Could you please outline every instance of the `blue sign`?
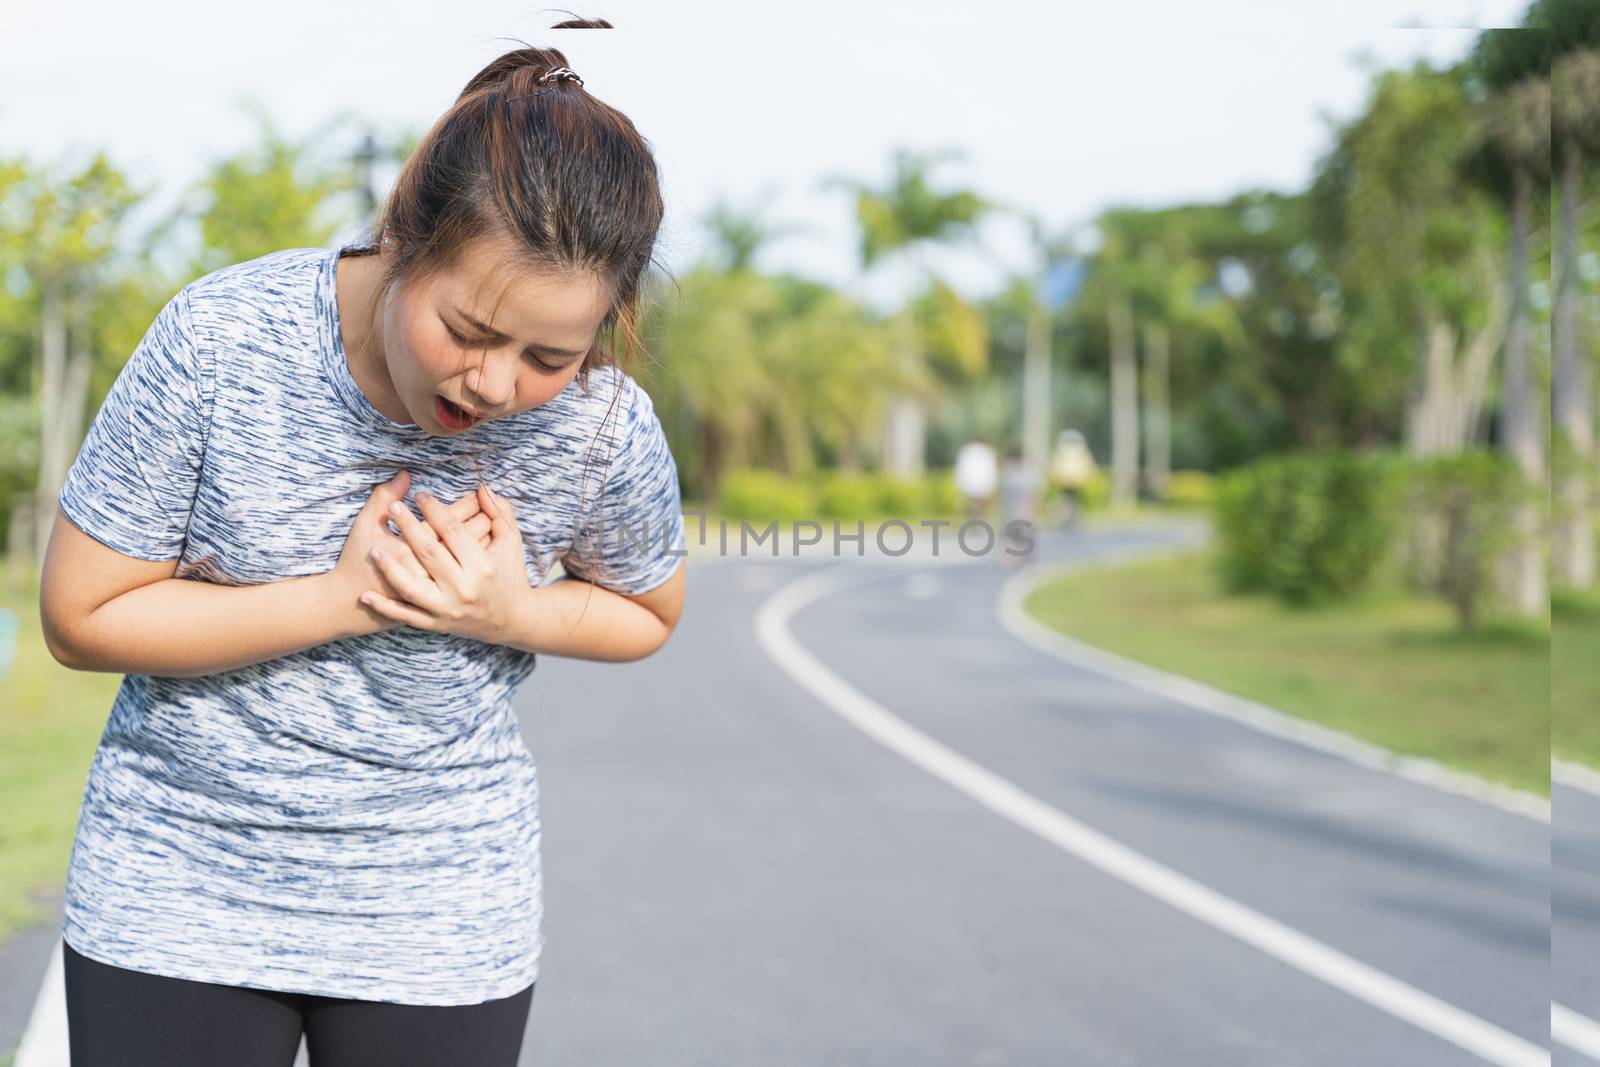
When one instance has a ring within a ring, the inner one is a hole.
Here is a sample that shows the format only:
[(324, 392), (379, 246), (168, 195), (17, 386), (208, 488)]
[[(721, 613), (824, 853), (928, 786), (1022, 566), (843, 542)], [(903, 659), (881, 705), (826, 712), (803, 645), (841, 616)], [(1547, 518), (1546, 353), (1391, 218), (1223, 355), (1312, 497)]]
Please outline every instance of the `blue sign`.
[(1087, 260), (1080, 258), (1067, 258), (1052, 263), (1040, 280), (1038, 287), (1038, 299), (1049, 310), (1056, 311), (1067, 305), (1075, 297), (1082, 285), (1087, 273), (1088, 265)]
[(19, 621), (15, 613), (8, 609), (0, 608), (0, 680), (4, 680), (8, 675), (13, 662), (19, 625)]

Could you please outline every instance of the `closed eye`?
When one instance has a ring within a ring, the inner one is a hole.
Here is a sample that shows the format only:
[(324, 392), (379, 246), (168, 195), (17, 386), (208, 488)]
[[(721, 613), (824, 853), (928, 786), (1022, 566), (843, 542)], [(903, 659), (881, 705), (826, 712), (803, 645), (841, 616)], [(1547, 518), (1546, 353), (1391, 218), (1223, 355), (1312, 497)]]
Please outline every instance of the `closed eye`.
[[(447, 332), (456, 342), (464, 347), (477, 347), (489, 343), (481, 340), (472, 340), (460, 335), (446, 320), (440, 319)], [(565, 369), (568, 364), (552, 365), (534, 356), (531, 361), (540, 369), (549, 372), (558, 372)]]

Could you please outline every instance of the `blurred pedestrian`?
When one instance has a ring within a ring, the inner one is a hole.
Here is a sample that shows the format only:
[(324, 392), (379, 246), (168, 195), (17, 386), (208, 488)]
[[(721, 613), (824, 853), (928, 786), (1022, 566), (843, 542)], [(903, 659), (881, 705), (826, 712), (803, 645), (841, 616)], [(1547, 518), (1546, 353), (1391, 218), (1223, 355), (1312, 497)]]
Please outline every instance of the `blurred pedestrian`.
[(980, 435), (965, 443), (958, 452), (955, 460), (954, 477), (957, 489), (963, 499), (968, 519), (978, 519), (984, 516), (995, 493), (998, 477), (998, 467), (996, 449)]
[(1064, 429), (1058, 435), (1049, 461), (1048, 474), (1050, 490), (1059, 497), (1061, 505), (1060, 525), (1071, 528), (1081, 512), (1084, 494), (1097, 469), (1095, 461), (1083, 434), (1076, 429)]
[(1031, 542), (1031, 534), (1013, 538), (1009, 532), (1012, 523), (1021, 522), (1033, 527), (1037, 522), (1040, 501), (1041, 473), (1034, 464), (1028, 461), (1022, 448), (1019, 444), (1010, 449), (999, 472), (1001, 509), (1000, 528), (997, 532), (996, 550), (1000, 552), (1001, 564), (1008, 568), (1015, 567), (1026, 560), (1024, 552)]

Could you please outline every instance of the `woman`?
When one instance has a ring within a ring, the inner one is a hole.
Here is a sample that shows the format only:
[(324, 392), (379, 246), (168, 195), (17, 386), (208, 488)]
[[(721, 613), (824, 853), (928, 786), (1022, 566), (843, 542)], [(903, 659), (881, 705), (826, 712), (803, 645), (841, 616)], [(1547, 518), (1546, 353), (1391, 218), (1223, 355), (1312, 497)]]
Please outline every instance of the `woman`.
[(367, 247), (280, 251), (191, 281), (166, 305), (110, 391), (66, 480), (45, 564), (40, 609), (50, 650), (67, 667), (126, 674), (91, 766), (67, 879), (63, 951), (74, 1065), (290, 1065), (303, 1033), (316, 1066), (516, 1063), (539, 968), (543, 911), (537, 774), (510, 705), (539, 652), (608, 661), (639, 659), (663, 645), (681, 613), (683, 529), (676, 468), (649, 398), (622, 368), (637, 352), (640, 291), (663, 211), (650, 148), (627, 118), (588, 94), (560, 51), (528, 48), (503, 55), (474, 77), (402, 169)]

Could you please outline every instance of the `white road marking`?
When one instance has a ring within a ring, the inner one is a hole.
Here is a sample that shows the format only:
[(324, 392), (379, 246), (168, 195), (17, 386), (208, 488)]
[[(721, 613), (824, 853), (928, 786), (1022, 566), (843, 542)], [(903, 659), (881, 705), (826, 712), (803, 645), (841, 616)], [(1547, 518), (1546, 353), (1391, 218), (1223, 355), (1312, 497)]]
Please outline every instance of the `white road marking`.
[(1335, 729), (1293, 716), (1261, 704), (1077, 641), (1039, 622), (1023, 610), (1022, 603), (1035, 588), (1065, 574), (1104, 560), (1085, 560), (1020, 574), (1005, 582), (996, 607), (1000, 624), (1023, 642), (1073, 664), (1184, 705), (1358, 764), (1448, 792), (1465, 796), (1544, 823), (1550, 823), (1550, 800), (1542, 796), (1493, 782), (1422, 757), (1402, 754)]
[(1130, 848), (1053, 807), (905, 722), (846, 682), (798, 643), (788, 623), (801, 608), (837, 591), (897, 573), (890, 567), (832, 567), (803, 577), (779, 589), (759, 607), (756, 619), (757, 637), (767, 655), (795, 681), (841, 717), (896, 754), (1066, 852), (1193, 917), (1231, 935), (1302, 971), (1494, 1064), (1510, 1067), (1549, 1067), (1548, 1050), (1374, 968), (1226, 896)]
[(62, 942), (58, 937), (14, 1061), (14, 1067), (69, 1067), (70, 1061), (64, 979)]
[(1600, 796), (1600, 771), (1579, 763), (1553, 758), (1551, 762), (1553, 779), (1564, 786), (1585, 792), (1595, 796)]
[(1600, 1023), (1552, 1000), (1551, 1007), (1551, 1030), (1553, 1039), (1570, 1048), (1592, 1059), (1600, 1061)]

